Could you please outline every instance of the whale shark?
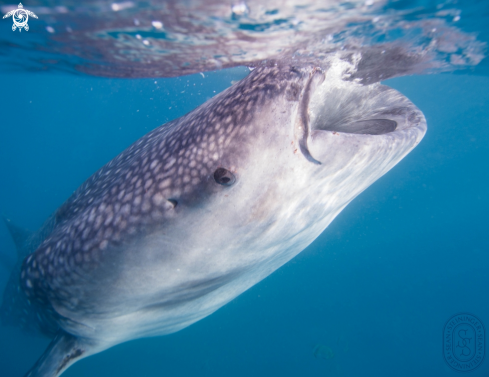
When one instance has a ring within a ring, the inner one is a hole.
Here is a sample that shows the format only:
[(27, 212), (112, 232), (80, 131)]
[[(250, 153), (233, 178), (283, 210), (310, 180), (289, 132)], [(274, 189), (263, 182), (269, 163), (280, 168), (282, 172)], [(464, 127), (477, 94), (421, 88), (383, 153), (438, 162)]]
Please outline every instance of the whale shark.
[(174, 333), (208, 316), (269, 275), (310, 245), (353, 199), (402, 160), (423, 139), (427, 126), (422, 112), (402, 94), (380, 83), (366, 84), (340, 78), (334, 67), (324, 68), (306, 64), (299, 66), (269, 62), (253, 69), (248, 76), (189, 113), (149, 132), (91, 176), (53, 214), (37, 232), (30, 234), (7, 221), (19, 252), (19, 258), (6, 289), (2, 306), (2, 321), (43, 332), (53, 340), (26, 377), (58, 377), (77, 361), (129, 340)]

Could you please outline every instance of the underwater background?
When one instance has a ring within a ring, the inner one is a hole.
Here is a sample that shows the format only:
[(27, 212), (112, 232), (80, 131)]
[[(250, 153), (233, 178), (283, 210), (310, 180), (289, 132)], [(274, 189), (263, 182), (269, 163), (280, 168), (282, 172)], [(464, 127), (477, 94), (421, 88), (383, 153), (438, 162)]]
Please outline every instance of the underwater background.
[[(442, 74), (396, 78), (385, 82), (403, 93), (425, 113), (429, 129), (422, 143), (394, 168), (353, 201), (312, 245), (283, 267), (212, 315), (175, 334), (125, 343), (78, 362), (64, 373), (68, 376), (340, 376), (455, 376), (459, 374), (448, 367), (443, 358), (443, 327), (450, 317), (459, 312), (474, 314), (489, 328), (489, 306), (487, 298), (489, 255), (488, 219), (489, 105), (489, 78), (475, 75)], [(139, 137), (161, 124), (186, 113), (248, 73), (247, 67), (169, 79), (111, 79), (47, 73), (0, 74), (0, 125), (0, 213), (22, 226), (35, 230), (87, 177)], [(0, 376), (21, 376), (31, 367), (48, 344), (49, 340), (24, 334), (16, 328), (0, 327)], [(5, 226), (0, 226), (0, 287), (4, 287), (15, 258), (15, 246)], [(489, 362), (487, 358), (479, 368), (466, 374), (472, 376), (489, 376)]]
[[(470, 313), (485, 325), (485, 335), (489, 336), (489, 304), (487, 298), (489, 270), (489, 65), (486, 58), (473, 70), (465, 70), (463, 74), (449, 73), (400, 77), (382, 82), (405, 94), (426, 116), (429, 130), (422, 142), (394, 168), (349, 204), (317, 240), (290, 262), (210, 316), (177, 333), (162, 337), (134, 340), (77, 362), (62, 377), (141, 376), (346, 376), (489, 376), (489, 355), (475, 371), (463, 373), (451, 369), (443, 359), (444, 326), (456, 313)], [(0, 64), (0, 214), (20, 226), (35, 230), (93, 173), (140, 137), (156, 127), (190, 111), (248, 74), (250, 69), (242, 67), (172, 78), (124, 79), (93, 77), (85, 74), (50, 70), (41, 72), (20, 67), (17, 71)], [(20, 329), (0, 325), (0, 377), (20, 377), (30, 369), (48, 345), (49, 339), (23, 333)], [(0, 223), (0, 292), (4, 288), (16, 258), (15, 246), (6, 227)], [(470, 32), (478, 30), (481, 41), (489, 40), (488, 18), (462, 18), (464, 30)], [(10, 58), (6, 51), (9, 44), (1, 42), (0, 60), (10, 59), (9, 64), (22, 60), (23, 56)], [(465, 2), (469, 15), (479, 13), (482, 1)], [(433, 8), (436, 2), (424, 1)], [(33, 25), (29, 36), (35, 38)]]

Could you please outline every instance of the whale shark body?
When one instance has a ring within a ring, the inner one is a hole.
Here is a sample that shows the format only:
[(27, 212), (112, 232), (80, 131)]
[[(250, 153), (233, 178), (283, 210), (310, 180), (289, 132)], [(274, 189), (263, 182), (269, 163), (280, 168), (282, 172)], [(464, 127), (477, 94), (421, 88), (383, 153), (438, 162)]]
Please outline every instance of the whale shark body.
[(14, 316), (25, 325), (37, 328), (54, 339), (27, 376), (58, 376), (76, 361), (128, 340), (176, 332), (209, 315), (270, 274), (308, 246), (349, 202), (395, 165), (420, 142), (426, 131), (425, 117), (408, 99), (396, 91), (380, 84), (365, 85), (340, 79), (316, 67), (270, 64), (256, 68), (245, 78), (193, 111), (148, 133), (89, 178), (51, 217), (36, 235), (17, 246), (26, 250), (8, 286), (4, 299), (3, 308), (6, 321)]

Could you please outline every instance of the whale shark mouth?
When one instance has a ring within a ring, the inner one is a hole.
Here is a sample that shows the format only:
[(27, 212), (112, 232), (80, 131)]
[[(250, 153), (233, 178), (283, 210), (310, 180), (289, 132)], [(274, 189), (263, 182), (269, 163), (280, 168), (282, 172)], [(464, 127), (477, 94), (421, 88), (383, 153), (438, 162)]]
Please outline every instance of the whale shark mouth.
[(362, 85), (358, 83), (344, 80), (328, 75), (322, 80), (316, 80), (318, 84), (310, 88), (310, 96), (307, 103), (307, 127), (310, 135), (315, 131), (330, 131), (339, 133), (371, 135), (382, 135), (394, 132), (398, 130), (408, 128), (412, 125), (409, 118), (413, 112), (419, 111), (406, 97), (390, 87), (377, 83), (369, 85)]
[(300, 149), (305, 158), (312, 163), (320, 165), (321, 163), (310, 151), (312, 138), (322, 132), (333, 132), (337, 134), (367, 135), (376, 136), (391, 134), (399, 130), (411, 127), (415, 124), (412, 120), (419, 117), (412, 115), (419, 111), (407, 98), (393, 89), (378, 83), (367, 85), (345, 79), (344, 69), (333, 69), (326, 72), (319, 68), (312, 68), (308, 73), (308, 78), (303, 90), (300, 101), (299, 111), (295, 127), (296, 136), (299, 141)]
[(344, 79), (344, 75), (333, 69), (325, 73), (319, 69), (312, 69), (309, 74), (309, 78), (302, 95), (298, 119), (296, 123), (296, 134), (300, 143), (301, 151), (306, 159), (314, 164), (321, 165), (325, 160), (327, 152), (325, 148), (331, 153), (340, 146), (333, 147), (328, 135), (341, 136), (335, 139), (335, 145), (342, 144), (345, 149), (345, 141), (351, 145), (370, 144), (380, 149), (387, 145), (399, 147), (398, 142), (409, 144), (411, 135), (417, 140), (421, 138), (426, 130), (426, 122), (420, 110), (408, 99), (400, 93), (389, 87), (378, 83), (363, 85), (357, 82)]
[(315, 130), (330, 131), (354, 134), (381, 135), (395, 131), (399, 123), (397, 119), (412, 104), (406, 98), (389, 87), (379, 84), (374, 84), (366, 86), (353, 82), (333, 79), (331, 80), (326, 79), (314, 89), (308, 104), (308, 111), (309, 125), (311, 132)]

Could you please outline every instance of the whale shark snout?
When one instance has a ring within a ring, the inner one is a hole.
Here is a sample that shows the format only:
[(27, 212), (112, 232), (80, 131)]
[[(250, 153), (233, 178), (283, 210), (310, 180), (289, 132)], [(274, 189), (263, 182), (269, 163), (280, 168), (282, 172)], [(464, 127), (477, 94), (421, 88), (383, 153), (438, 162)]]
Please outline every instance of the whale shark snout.
[(55, 213), (26, 249), (32, 251), (21, 261), (20, 286), (7, 292), (19, 292), (19, 297), (4, 296), (4, 308), (10, 298), (25, 309), (10, 313), (37, 313), (27, 317), (55, 338), (29, 376), (57, 376), (78, 360), (130, 339), (167, 334), (180, 330), (212, 313), (280, 267), (310, 244), (348, 203), (396, 164), (418, 144), (426, 131), (425, 117), (409, 100), (394, 90), (379, 84), (364, 86), (336, 75), (334, 69), (324, 71), (318, 68), (272, 64), (254, 69), (249, 76), (190, 113), (150, 132), (90, 177)]

